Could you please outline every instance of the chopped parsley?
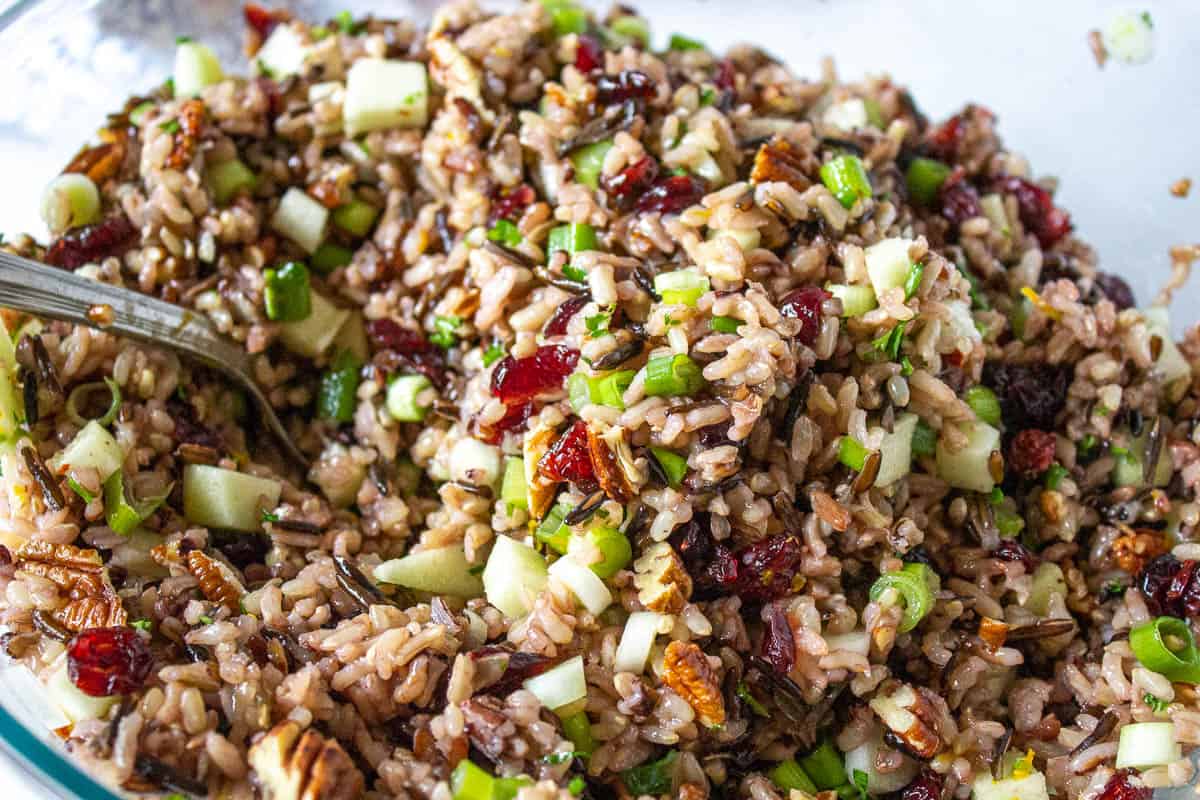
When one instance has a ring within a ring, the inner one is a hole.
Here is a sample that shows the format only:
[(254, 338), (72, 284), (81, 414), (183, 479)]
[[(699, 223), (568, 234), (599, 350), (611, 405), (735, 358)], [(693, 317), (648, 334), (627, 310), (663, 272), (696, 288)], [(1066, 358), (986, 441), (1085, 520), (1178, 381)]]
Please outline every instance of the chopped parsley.
[(263, 509), (260, 516), (262, 521), (268, 523), (274, 523), (279, 522), (280, 518), (279, 515), (269, 510)]
[(516, 247), (522, 242), (523, 238), (518, 228), (514, 223), (507, 219), (499, 219), (487, 233), (488, 240), (502, 244), (511, 247)]
[(490, 366), (494, 363), (505, 356), (506, 351), (503, 345), (497, 342), (493, 342), (484, 352), (482, 358), (484, 368)]
[(887, 333), (873, 340), (872, 345), (876, 350), (888, 356), (890, 360), (898, 360), (900, 356), (900, 350), (903, 343), (907, 322), (900, 322)]
[(699, 105), (702, 107), (710, 106), (715, 103), (717, 94), (715, 90), (711, 88), (705, 88), (700, 92), (699, 101)]
[(200, 615), (198, 618), (199, 622), (205, 625), (213, 624), (214, 620), (211, 616), (205, 615)]
[(769, 717), (769, 710), (751, 693), (745, 681), (740, 681), (736, 688), (736, 695), (745, 702), (756, 715), (764, 717)]
[(542, 759), (543, 763), (554, 765), (562, 764), (577, 757), (586, 757), (586, 753), (575, 751), (565, 751), (552, 753), (545, 755)]
[(129, 624), (136, 629), (149, 632), (152, 628), (153, 624), (151, 620), (145, 618), (141, 619), (135, 620)]
[(172, 118), (159, 124), (160, 129), (170, 134), (176, 134), (181, 130), (181, 126), (177, 118)]
[(909, 271), (904, 284), (906, 300), (911, 299), (917, 292), (921, 284), (925, 267), (922, 264), (914, 263), (910, 265)]
[(586, 789), (586, 781), (580, 776), (574, 776), (568, 784), (568, 790), (574, 795), (578, 796)]
[(449, 349), (458, 343), (457, 331), (464, 320), (456, 316), (439, 316), (435, 317), (434, 326), (435, 330), (429, 337), (430, 342), (443, 349)]
[(1057, 490), (1059, 487), (1063, 478), (1069, 474), (1067, 469), (1060, 464), (1054, 463), (1046, 470), (1044, 484), (1046, 489), (1051, 490)]
[(342, 10), (334, 17), (334, 21), (340, 31), (346, 34), (354, 34), (356, 25), (352, 13), (348, 10)]
[(1157, 714), (1165, 711), (1169, 705), (1167, 701), (1162, 699), (1151, 693), (1146, 693), (1143, 698), (1144, 702)]
[(595, 315), (590, 316), (585, 319), (585, 323), (590, 336), (593, 338), (598, 338), (609, 333), (609, 328), (613, 312), (611, 311), (603, 311)]

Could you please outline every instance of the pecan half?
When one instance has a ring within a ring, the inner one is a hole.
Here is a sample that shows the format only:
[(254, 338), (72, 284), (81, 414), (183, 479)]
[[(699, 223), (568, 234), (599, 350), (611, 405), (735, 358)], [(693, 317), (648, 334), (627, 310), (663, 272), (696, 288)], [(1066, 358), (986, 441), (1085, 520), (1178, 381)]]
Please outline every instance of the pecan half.
[(634, 463), (632, 451), (625, 439), (623, 429), (619, 427), (611, 427), (601, 433), (595, 425), (589, 425), (587, 430), (588, 448), (597, 478), (606, 495), (615, 501), (622, 503), (629, 503), (637, 494), (630, 472), (635, 479), (639, 477)]
[(805, 173), (805, 158), (795, 151), (790, 143), (781, 137), (777, 136), (759, 147), (754, 159), (750, 180), (755, 183), (784, 182), (801, 192), (809, 188), (813, 183)]
[(1139, 529), (1124, 534), (1112, 542), (1111, 551), (1113, 559), (1120, 568), (1133, 575), (1139, 574), (1148, 562), (1165, 553), (1169, 549), (1165, 537), (1158, 532), (1146, 529)]
[(233, 569), (219, 560), (208, 555), (199, 550), (192, 550), (187, 552), (184, 559), (187, 569), (196, 579), (205, 598), (212, 602), (219, 603), (234, 612), (239, 611), (241, 598), (245, 594), (245, 590)]
[(668, 613), (680, 613), (692, 594), (693, 582), (681, 559), (668, 542), (660, 542), (646, 549), (634, 565), (635, 573), (634, 583), (638, 593), (638, 600), (646, 609)]
[(249, 749), (248, 759), (266, 798), (273, 800), (353, 800), (362, 796), (366, 785), (363, 775), (337, 741), (328, 740), (312, 729), (302, 732), (299, 724), (290, 720), (279, 723)]
[(78, 632), (89, 628), (123, 626), (127, 621), (127, 613), (113, 586), (99, 553), (93, 549), (83, 549), (70, 545), (30, 540), (23, 543), (16, 551), (16, 568), (49, 581), (58, 588), (64, 604), (52, 614), (53, 619), (72, 631)]
[(675, 640), (668, 645), (665, 651), (663, 681), (692, 707), (701, 723), (707, 727), (724, 724), (726, 717), (724, 702), (716, 675), (703, 651), (694, 643)]
[(538, 469), (538, 465), (557, 438), (557, 431), (551, 426), (541, 423), (526, 434), (523, 448), (524, 464), (529, 504), (529, 512), (533, 520), (539, 521), (543, 518), (553, 502), (558, 483), (548, 478)]
[(935, 756), (941, 747), (941, 740), (937, 730), (935, 710), (929, 700), (908, 684), (897, 682), (890, 682), (883, 685), (880, 692), (870, 701), (869, 705), (891, 733), (895, 743), (914, 757), (927, 760)]

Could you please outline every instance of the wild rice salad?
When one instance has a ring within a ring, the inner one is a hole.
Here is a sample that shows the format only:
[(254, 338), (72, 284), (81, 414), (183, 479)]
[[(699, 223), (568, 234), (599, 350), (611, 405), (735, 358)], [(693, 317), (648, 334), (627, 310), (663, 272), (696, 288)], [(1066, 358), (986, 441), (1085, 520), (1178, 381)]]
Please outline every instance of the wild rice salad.
[(565, 0), (530, 1), (511, 14), (489, 15), (468, 0), (442, 7), (426, 31), (407, 20), (339, 18), (315, 25), (247, 4), (252, 78), (228, 78), (206, 45), (181, 38), (172, 80), (126, 105), (45, 192), (49, 245), (19, 237), (7, 249), (195, 309), (254, 354), (258, 378), (312, 464), (285, 462), (237, 388), (210, 372), (96, 329), (7, 315), (0, 343), (0, 592), (5, 652), (44, 680), (71, 756), (113, 786), (174, 797), (293, 798), (835, 798), (1136, 800), (1193, 775), (1187, 755), (1200, 741), (1200, 657), (1192, 635), (1200, 616), (1199, 328), (1174, 344), (1164, 309), (1197, 250), (1177, 248), (1167, 291), (1146, 311), (1078, 238), (1047, 181), (998, 141), (993, 113), (975, 104), (936, 125), (889, 78), (801, 80), (753, 46), (718, 56), (680, 34), (653, 50), (646, 20), (621, 7), (600, 19)]

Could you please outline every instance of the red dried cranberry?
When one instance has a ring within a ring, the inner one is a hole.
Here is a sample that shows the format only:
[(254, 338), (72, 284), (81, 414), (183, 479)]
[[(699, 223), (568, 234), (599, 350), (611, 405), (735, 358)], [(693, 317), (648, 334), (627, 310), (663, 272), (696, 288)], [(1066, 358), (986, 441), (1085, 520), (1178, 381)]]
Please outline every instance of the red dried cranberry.
[(799, 538), (786, 534), (777, 534), (749, 545), (738, 552), (737, 594), (745, 600), (770, 600), (779, 598), (791, 593), (793, 589), (793, 580), (800, 566), (802, 558), (802, 545)]
[(1159, 615), (1168, 615), (1182, 618), (1200, 616), (1200, 562), (1193, 560), (1180, 560), (1169, 553), (1157, 557), (1146, 566), (1138, 577), (1138, 585), (1152, 613)]
[(796, 337), (803, 344), (811, 346), (815, 341), (821, 330), (821, 305), (831, 297), (830, 293), (818, 286), (810, 286), (794, 290), (784, 297), (780, 307), (781, 316), (800, 320), (801, 328)]
[(246, 3), (243, 7), (243, 13), (246, 24), (258, 34), (264, 41), (278, 25), (281, 20), (275, 13), (255, 3)]
[(656, 211), (666, 214), (679, 212), (699, 202), (705, 192), (705, 184), (699, 179), (689, 175), (675, 175), (657, 180), (638, 200), (636, 210), (642, 212)]
[(1013, 429), (1038, 428), (1045, 430), (1053, 429), (1056, 416), (1065, 407), (1070, 377), (1069, 368), (1038, 363), (1024, 364), (987, 362), (983, 372), (983, 383), (995, 391), (1000, 404), (1005, 425)]
[(540, 394), (562, 388), (563, 380), (574, 370), (579, 358), (579, 351), (560, 345), (540, 346), (534, 355), (518, 359), (508, 355), (498, 363), (492, 375), (491, 392), (506, 404), (511, 405), (528, 401)]
[(373, 363), (379, 369), (390, 374), (404, 369), (415, 371), (426, 376), (439, 390), (445, 386), (448, 378), (443, 352), (428, 341), (423, 333), (403, 326), (390, 318), (373, 320), (367, 324), (367, 335), (376, 353)]
[(519, 219), (524, 210), (536, 200), (536, 195), (532, 187), (527, 184), (522, 184), (493, 198), (489, 219), (489, 224), (493, 224), (501, 219), (506, 219), (514, 222)]
[(930, 769), (925, 769), (901, 791), (900, 800), (941, 800), (943, 785), (943, 777)]
[(1052, 246), (1072, 230), (1072, 225), (1068, 214), (1055, 206), (1052, 197), (1045, 189), (1023, 178), (1012, 176), (999, 180), (999, 188), (1003, 191), (1013, 194), (1017, 201), (1019, 216), (1024, 226), (1035, 234), (1042, 246), (1047, 248)]
[(572, 297), (560, 304), (545, 326), (543, 331), (546, 336), (554, 336), (566, 334), (569, 321), (589, 302), (588, 296), (581, 295)]
[(969, 219), (980, 216), (982, 213), (978, 191), (967, 180), (958, 180), (943, 187), (940, 194), (942, 216), (955, 225), (960, 225)]
[(574, 66), (581, 72), (586, 74), (601, 67), (603, 63), (604, 55), (603, 49), (597, 39), (589, 35), (579, 35), (575, 57)]
[(383, 318), (368, 322), (367, 327), (368, 338), (376, 350), (390, 349), (402, 352), (426, 352), (431, 350), (433, 346), (425, 337), (423, 333), (403, 326), (391, 318)]
[(1124, 310), (1135, 306), (1136, 302), (1133, 292), (1128, 283), (1119, 276), (1104, 272), (1098, 272), (1094, 279), (1095, 285), (1106, 298), (1115, 306), (1118, 311)]
[(699, 588), (719, 591), (724, 593), (734, 591), (738, 584), (740, 572), (738, 559), (727, 545), (723, 543), (717, 543), (713, 546), (711, 559), (699, 572), (697, 578), (697, 584)]
[(76, 635), (69, 644), (67, 651), (69, 677), (77, 688), (86, 694), (95, 697), (103, 697), (134, 692), (142, 686), (151, 669), (153, 658), (147, 643), (134, 628), (124, 627), (88, 629)]
[(1032, 552), (1016, 539), (1002, 539), (992, 552), (992, 556), (1003, 561), (1012, 562), (1019, 562), (1023, 564), (1027, 572), (1032, 572), (1039, 559)]
[(1149, 800), (1151, 796), (1151, 790), (1143, 784), (1136, 786), (1133, 782), (1134, 774), (1132, 770), (1120, 770), (1113, 775), (1106, 784), (1096, 800)]
[(1034, 477), (1049, 468), (1055, 457), (1056, 438), (1053, 433), (1033, 428), (1020, 431), (1014, 438), (1009, 449), (1009, 466), (1018, 473), (1026, 477)]
[(532, 401), (517, 405), (507, 406), (505, 413), (499, 420), (489, 426), (481, 426), (481, 438), (489, 444), (499, 444), (505, 432), (519, 430), (532, 414), (533, 406)]
[(964, 116), (961, 112), (951, 117), (931, 131), (928, 137), (928, 149), (932, 155), (947, 161), (952, 161), (956, 159), (958, 147), (965, 134)]
[(253, 80), (267, 100), (267, 112), (268, 118), (274, 120), (283, 111), (283, 96), (279, 85), (277, 81), (271, 78), (264, 76), (259, 76)]
[(731, 59), (726, 58), (719, 62), (713, 80), (714, 85), (719, 89), (725, 91), (736, 89), (736, 67)]
[(658, 163), (651, 155), (647, 155), (610, 178), (602, 178), (602, 185), (606, 192), (614, 197), (621, 199), (627, 198), (631, 195), (643, 191), (654, 182), (658, 175)]
[(765, 623), (762, 642), (762, 656), (777, 672), (785, 674), (791, 671), (795, 658), (795, 641), (792, 629), (783, 606), (778, 603), (771, 603), (763, 607), (762, 616)]
[(581, 420), (574, 423), (550, 448), (540, 460), (537, 467), (541, 474), (554, 481), (569, 481), (578, 483), (594, 479), (595, 472), (587, 442), (587, 424)]
[(50, 245), (44, 257), (45, 263), (67, 269), (75, 269), (88, 263), (98, 262), (110, 256), (118, 256), (133, 244), (139, 232), (121, 212), (94, 224), (74, 228), (66, 232)]
[(604, 75), (599, 77), (596, 82), (597, 90), (597, 100), (604, 105), (617, 105), (630, 100), (648, 100), (654, 97), (656, 90), (654, 82), (649, 76), (642, 72), (635, 70), (623, 70), (615, 77)]
[(0, 544), (0, 567), (8, 566), (13, 563), (13, 559), (10, 550), (4, 545)]

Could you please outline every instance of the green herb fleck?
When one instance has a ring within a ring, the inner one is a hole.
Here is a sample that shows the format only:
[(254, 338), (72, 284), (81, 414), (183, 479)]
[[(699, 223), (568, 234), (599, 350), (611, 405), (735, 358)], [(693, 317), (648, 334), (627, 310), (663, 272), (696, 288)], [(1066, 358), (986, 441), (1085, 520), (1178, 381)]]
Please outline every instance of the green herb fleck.
[(764, 717), (769, 717), (769, 710), (751, 693), (745, 681), (740, 681), (736, 688), (736, 695), (746, 703), (756, 715)]
[(860, 797), (864, 798), (868, 797), (867, 788), (869, 784), (869, 777), (868, 773), (862, 770), (854, 769), (852, 775), (852, 782), (859, 793)]
[(314, 41), (320, 41), (328, 37), (331, 32), (326, 26), (315, 26), (310, 29), (310, 35)]
[(1146, 693), (1143, 698), (1144, 702), (1157, 714), (1165, 711), (1169, 705), (1168, 701), (1162, 699), (1150, 693)]
[(1105, 583), (1102, 588), (1105, 599), (1109, 599), (1123, 596), (1128, 587), (1119, 580), (1114, 579)]
[(175, 41), (176, 45), (180, 45), (192, 42), (193, 41), (192, 37), (186, 35), (182, 35), (176, 37)]
[(205, 625), (211, 625), (214, 621), (212, 617), (207, 615), (200, 615), (198, 618), (199, 622)]
[(685, 36), (681, 34), (675, 33), (670, 36), (668, 48), (671, 50), (680, 51), (701, 50), (705, 49), (705, 45), (697, 40)]
[(277, 78), (274, 71), (260, 58), (255, 61), (258, 72), (264, 76), (273, 79)]
[(458, 343), (457, 331), (464, 320), (456, 316), (439, 316), (435, 317), (434, 326), (435, 330), (429, 337), (430, 342), (443, 349), (449, 349)]
[(478, 575), (482, 573), (486, 565), (484, 564), (481, 564), (470, 567), (467, 572), (472, 575)]
[(917, 292), (921, 284), (925, 267), (921, 264), (914, 263), (910, 265), (909, 271), (904, 285), (905, 289), (905, 300), (911, 299)]
[(1139, 17), (1148, 28), (1153, 29), (1154, 27), (1152, 18), (1150, 12), (1146, 11), (1142, 11)]
[(872, 344), (874, 348), (888, 356), (890, 360), (898, 360), (900, 356), (900, 350), (904, 339), (905, 329), (908, 322), (900, 322), (887, 333), (873, 340)]
[(1004, 499), (1004, 493), (1000, 487), (994, 487), (989, 494), (989, 501), (993, 506), (1001, 504)]
[(142, 619), (135, 620), (130, 623), (133, 628), (140, 630), (149, 632), (152, 628), (153, 624), (151, 620), (144, 618)]
[(172, 135), (177, 133), (181, 130), (181, 126), (177, 118), (172, 118), (159, 124), (160, 129)]
[(353, 34), (355, 30), (355, 25), (352, 13), (348, 10), (342, 10), (334, 17), (334, 21), (340, 31), (346, 34)]
[(1084, 436), (1077, 448), (1079, 455), (1086, 457), (1098, 446), (1098, 438), (1093, 434), (1089, 433)]
[(901, 360), (901, 375), (905, 377), (911, 376), (914, 371), (914, 367), (908, 356), (904, 356)]
[(173, 96), (175, 91), (175, 83), (173, 77), (168, 77), (164, 83), (165, 92), (169, 95)]
[(586, 781), (581, 776), (574, 776), (568, 784), (568, 790), (574, 795), (578, 796), (586, 789)]
[(670, 791), (673, 777), (673, 766), (679, 755), (678, 751), (672, 750), (659, 760), (645, 763), (622, 772), (622, 778), (627, 790), (634, 796), (645, 795), (657, 796)]
[(716, 99), (716, 91), (711, 88), (705, 88), (700, 92), (699, 101), (699, 106), (704, 107), (713, 105)]
[(269, 510), (263, 509), (261, 512), (261, 521), (268, 523), (274, 523), (279, 522), (280, 518), (279, 515)]
[(1046, 471), (1044, 484), (1046, 489), (1051, 490), (1057, 490), (1059, 487), (1063, 478), (1069, 474), (1068, 470), (1060, 464), (1054, 463)]
[(498, 342), (494, 342), (485, 350), (482, 357), (483, 365), (485, 368), (492, 365), (492, 364), (505, 356), (506, 352), (504, 346)]
[(585, 757), (585, 753), (574, 751), (566, 751), (564, 752), (556, 752), (545, 755), (542, 759), (543, 763), (554, 765), (562, 764), (577, 757)]
[(405, 96), (402, 101), (402, 105), (411, 105), (415, 103), (420, 97), (422, 93), (418, 91), (414, 91)]
[(499, 219), (487, 233), (488, 240), (502, 244), (511, 247), (515, 247), (519, 245), (523, 239), (519, 229), (513, 222), (507, 219)]
[(593, 338), (598, 338), (609, 333), (609, 327), (611, 320), (613, 311), (603, 311), (600, 313), (587, 317), (585, 323), (590, 336)]

